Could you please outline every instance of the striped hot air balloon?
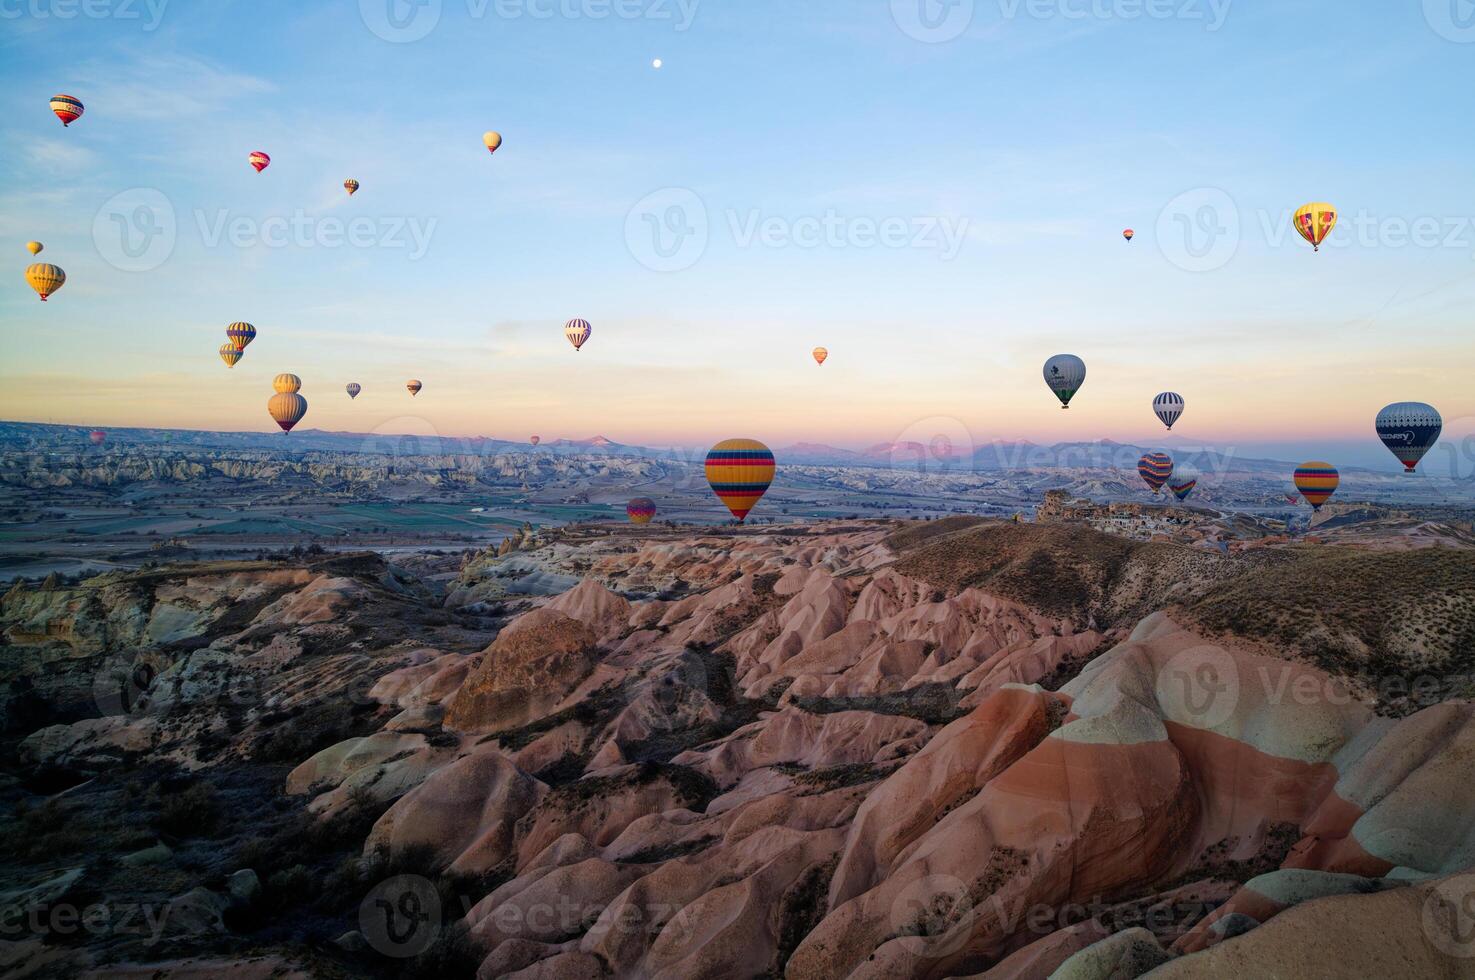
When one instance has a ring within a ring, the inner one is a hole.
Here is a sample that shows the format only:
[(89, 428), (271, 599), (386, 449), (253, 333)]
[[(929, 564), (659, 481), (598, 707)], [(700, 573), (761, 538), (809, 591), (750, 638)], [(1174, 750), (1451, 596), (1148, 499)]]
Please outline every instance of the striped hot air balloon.
[(350, 382), (344, 387), (351, 400), (356, 399), (357, 395), (362, 391), (361, 386), (357, 383)]
[(1375, 426), (1380, 440), (1404, 464), (1406, 473), (1414, 473), (1418, 464), (1439, 439), (1443, 425), (1441, 415), (1433, 406), (1418, 402), (1401, 402), (1386, 406), (1377, 416)]
[(1131, 242), (1135, 236), (1135, 231), (1129, 228), (1124, 230), (1123, 235), (1126, 241)]
[(69, 95), (59, 94), (52, 97), (50, 101), (50, 108), (63, 123), (64, 127), (69, 126), (71, 122), (82, 116), (84, 112), (84, 107), (81, 101)]
[(1324, 241), (1334, 228), (1338, 219), (1335, 207), (1327, 203), (1312, 203), (1302, 206), (1295, 214), (1293, 220), (1294, 227), (1304, 239), (1313, 245), (1314, 251), (1319, 251), (1319, 245)]
[(1186, 466), (1176, 467), (1167, 484), (1169, 489), (1180, 502), (1186, 501), (1196, 488), (1199, 476), (1198, 472), (1191, 467)]
[(276, 376), (273, 381), (274, 394), (268, 402), (268, 411), (286, 434), (305, 416), (308, 406), (305, 398), (298, 393), (301, 386), (301, 379), (294, 374), (283, 373)]
[(29, 285), (36, 291), (43, 302), (47, 301), (48, 297), (59, 289), (66, 282), (66, 274), (60, 267), (46, 263), (37, 263), (28, 267), (25, 272), (25, 277)]
[(349, 195), (351, 196), (360, 188), (360, 183), (355, 179), (346, 179), (343, 185)]
[(1173, 461), (1167, 453), (1161, 452), (1150, 452), (1141, 457), (1138, 464), (1138, 472), (1146, 484), (1152, 489), (1153, 493), (1159, 493), (1171, 476), (1173, 471)]
[(226, 335), (236, 348), (243, 351), (255, 338), (257, 334), (256, 328), (250, 323), (239, 321), (229, 324), (226, 330)]
[(1072, 354), (1059, 354), (1048, 359), (1044, 366), (1044, 378), (1047, 384), (1061, 402), (1063, 409), (1069, 409), (1069, 403), (1082, 386), (1086, 376), (1086, 367), (1082, 359)]
[(219, 348), (219, 355), (228, 368), (232, 368), (240, 361), (243, 356), (243, 351), (236, 347), (233, 342), (228, 341)]
[(1319, 510), (1338, 488), (1340, 480), (1338, 471), (1331, 464), (1320, 461), (1308, 461), (1297, 468), (1294, 474), (1294, 482), (1297, 489), (1314, 510)]
[(1182, 415), (1185, 408), (1185, 402), (1181, 395), (1171, 392), (1164, 392), (1155, 397), (1153, 404), (1154, 411), (1157, 416), (1166, 426), (1169, 431)]
[(821, 365), (828, 359), (828, 350), (823, 347), (817, 347), (812, 350), (812, 355), (817, 363)]
[(279, 393), (293, 393), (299, 391), (301, 386), (301, 379), (294, 374), (287, 373), (283, 373), (276, 376), (273, 381), (273, 390)]
[(406, 384), (406, 388), (413, 397), (417, 395), (423, 388), (423, 385), (421, 381), (417, 379), (410, 379)]
[(249, 154), (248, 159), (249, 164), (259, 173), (263, 171), (271, 162), (268, 154), (261, 151), (254, 151)]
[(713, 491), (741, 524), (770, 486), (776, 469), (773, 454), (763, 443), (747, 439), (731, 439), (719, 443), (710, 450), (705, 461), (706, 476)]
[(576, 318), (567, 322), (564, 329), (565, 336), (577, 352), (587, 342), (592, 333), (592, 327), (587, 320)]
[(643, 497), (632, 498), (627, 504), (626, 512), (629, 519), (633, 524), (641, 525), (650, 524), (657, 512), (656, 504), (649, 498)]

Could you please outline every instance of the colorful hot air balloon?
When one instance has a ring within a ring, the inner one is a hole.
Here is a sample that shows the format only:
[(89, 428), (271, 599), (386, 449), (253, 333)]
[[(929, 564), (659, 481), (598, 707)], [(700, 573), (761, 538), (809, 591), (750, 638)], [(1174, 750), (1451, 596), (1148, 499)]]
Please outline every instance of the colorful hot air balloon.
[(493, 131), (489, 131), (484, 134), (484, 144), (490, 154), (495, 154), (502, 144), (503, 140), (501, 135), (497, 132)]
[(308, 406), (306, 400), (298, 392), (301, 385), (301, 378), (289, 373), (284, 373), (276, 376), (273, 381), (274, 394), (268, 402), (268, 411), (285, 433), (289, 433), (305, 414)]
[(249, 154), (248, 160), (251, 166), (259, 173), (263, 171), (270, 163), (270, 159), (269, 155), (261, 151), (254, 151)]
[(1333, 205), (1326, 203), (1310, 203), (1300, 208), (1295, 214), (1293, 220), (1294, 227), (1303, 238), (1313, 245), (1314, 251), (1319, 251), (1319, 246), (1327, 237), (1335, 227), (1338, 217)]
[(84, 107), (81, 101), (71, 96), (63, 94), (59, 94), (52, 97), (50, 101), (50, 108), (63, 123), (64, 127), (69, 126), (71, 122), (82, 116), (84, 112)]
[(1077, 393), (1086, 378), (1086, 367), (1081, 358), (1070, 354), (1059, 354), (1048, 359), (1044, 366), (1044, 378), (1047, 384), (1060, 400), (1064, 409), (1068, 409), (1070, 401)]
[(1140, 458), (1138, 466), (1138, 472), (1146, 484), (1152, 489), (1153, 493), (1158, 493), (1171, 476), (1173, 471), (1173, 461), (1167, 453), (1161, 452), (1150, 452)]
[(356, 398), (361, 391), (361, 386), (357, 383), (351, 383), (353, 382), (347, 384), (345, 389), (351, 400)]
[(343, 185), (347, 191), (350, 197), (359, 189), (360, 183), (354, 179), (346, 179)]
[(236, 347), (234, 343), (228, 341), (219, 348), (219, 355), (228, 368), (233, 368), (240, 360), (243, 356), (243, 351)]
[(530, 436), (530, 444), (535, 447), (541, 442), (541, 437), (537, 435)]
[(1333, 494), (1339, 485), (1340, 480), (1338, 471), (1328, 463), (1319, 461), (1311, 461), (1302, 464), (1294, 473), (1294, 482), (1297, 489), (1314, 510), (1319, 510)]
[(822, 347), (817, 347), (812, 351), (812, 355), (817, 363), (822, 365), (828, 357), (828, 352), (826, 348)]
[(633, 523), (639, 525), (650, 524), (657, 512), (656, 505), (650, 498), (638, 497), (630, 500), (627, 504), (626, 510), (629, 520)]
[(256, 328), (250, 323), (240, 321), (229, 324), (226, 330), (226, 335), (236, 348), (243, 351), (255, 338), (257, 334)]
[(775, 462), (772, 452), (760, 442), (746, 439), (733, 439), (721, 442), (710, 450), (705, 461), (706, 476), (713, 491), (737, 519), (740, 524), (770, 487), (775, 471)]
[(26, 248), (33, 256), (39, 254), (44, 248), (43, 244), (37, 241), (31, 241), (27, 243)]
[(1129, 228), (1124, 230), (1123, 235), (1127, 242), (1132, 241), (1135, 236), (1135, 231)]
[(586, 343), (592, 333), (592, 327), (588, 321), (576, 318), (567, 322), (564, 329), (565, 336), (577, 351)]
[(1386, 406), (1376, 417), (1376, 431), (1383, 444), (1405, 465), (1407, 474), (1415, 472), (1417, 465), (1438, 440), (1442, 432), (1443, 422), (1440, 414), (1432, 405), (1416, 402), (1401, 402)]
[(66, 282), (66, 274), (60, 267), (45, 263), (37, 263), (28, 267), (25, 272), (26, 280), (39, 295), (42, 302), (46, 301), (50, 295), (57, 291)]
[(1167, 484), (1169, 489), (1179, 501), (1186, 501), (1196, 488), (1199, 477), (1198, 472), (1192, 467), (1186, 465), (1175, 468)]
[(1181, 395), (1170, 392), (1164, 392), (1155, 397), (1153, 404), (1155, 414), (1166, 426), (1169, 432), (1185, 410), (1185, 402)]
[(103, 444), (106, 438), (106, 432), (102, 430), (95, 430), (89, 433), (89, 438), (92, 444), (99, 446)]
[(406, 387), (410, 394), (414, 397), (422, 390), (423, 386), (422, 382), (417, 379), (412, 379), (406, 382)]

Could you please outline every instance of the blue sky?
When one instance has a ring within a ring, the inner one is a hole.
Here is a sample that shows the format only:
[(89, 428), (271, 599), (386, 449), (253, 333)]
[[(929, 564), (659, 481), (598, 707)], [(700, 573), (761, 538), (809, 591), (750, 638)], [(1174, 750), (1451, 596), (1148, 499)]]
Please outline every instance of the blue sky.
[[(0, 0), (0, 227), (16, 267), (0, 287), (0, 417), (100, 424), (266, 429), (271, 375), (294, 370), (311, 405), (305, 428), (579, 438), (601, 432), (624, 443), (701, 444), (732, 435), (861, 446), (958, 424), (974, 439), (1152, 440), (1151, 396), (1166, 388), (1186, 395), (1183, 439), (1385, 466), (1370, 420), (1383, 403), (1414, 398), (1438, 405), (1454, 438), (1475, 432), (1469, 337), (1475, 270), (1469, 94), (1475, 81), (1475, 33), (1429, 4), (1172, 0), (980, 0), (927, 8), (950, 40), (918, 40), (918, 1), (460, 0), (195, 4), (65, 0)], [(1070, 414), (1059, 412), (1038, 374), (1044, 358), (1064, 350), (1082, 355), (1091, 373)], [(1336, 203), (1344, 221), (1318, 255), (1290, 232), (1290, 212), (1313, 199)], [(38, 239), (70, 279), (44, 307), (24, 284), (25, 240)], [(215, 357), (226, 323), (249, 319), (262, 334), (232, 372)], [(141, 226), (174, 229), (131, 258), (118, 237), (143, 202), (153, 209)], [(55, 91), (81, 97), (88, 113), (65, 131), (46, 107)], [(594, 323), (594, 338), (578, 355), (562, 340), (561, 323), (578, 315)], [(417, 34), (401, 44), (383, 37), (390, 10)], [(488, 128), (507, 140), (494, 158), (480, 144)], [(245, 161), (259, 148), (274, 160), (260, 176)], [(408, 376), (427, 385), (412, 403), (401, 388)], [(808, 358), (815, 344), (832, 352), (823, 369)], [(341, 393), (349, 379), (366, 388), (355, 403)]]

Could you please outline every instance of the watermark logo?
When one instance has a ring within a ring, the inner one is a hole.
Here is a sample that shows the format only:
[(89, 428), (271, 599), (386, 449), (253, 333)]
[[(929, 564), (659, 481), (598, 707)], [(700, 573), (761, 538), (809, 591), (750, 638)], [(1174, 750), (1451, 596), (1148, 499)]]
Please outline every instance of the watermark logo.
[(24, 19), (71, 21), (79, 18), (95, 20), (139, 21), (143, 32), (152, 32), (160, 26), (169, 0), (0, 0), (0, 20), (15, 20)]
[(177, 227), (175, 211), (171, 202), (162, 192), (152, 188), (132, 188), (115, 195), (103, 204), (95, 214), (92, 230), (94, 244), (100, 256), (111, 266), (124, 272), (146, 272), (157, 268), (170, 258), (176, 245)]
[(1428, 891), (1422, 910), (1422, 925), (1426, 938), (1440, 951), (1453, 958), (1464, 959), (1475, 958), (1475, 876), (1465, 874), (1439, 883)]
[(1240, 701), (1240, 678), (1234, 659), (1224, 650), (1211, 646), (1198, 646), (1177, 654), (1158, 672), (1156, 683), (1156, 697), (1171, 718), (1197, 728), (1212, 729), (1228, 722)]
[(1424, 17), (1429, 26), (1442, 38), (1457, 43), (1475, 43), (1475, 0), (1423, 0)]
[(888, 448), (889, 466), (893, 469), (932, 475), (967, 473), (972, 470), (975, 447), (971, 432), (961, 420), (952, 417), (940, 416), (917, 420), (896, 436)]
[(366, 27), (377, 37), (391, 43), (408, 43), (423, 39), (438, 25), (442, 11), (442, 0), (359, 0), (360, 16)]
[(894, 898), (889, 909), (889, 921), (896, 940), (908, 954), (916, 957), (935, 958), (949, 955), (960, 950), (968, 941), (971, 931), (964, 923), (964, 919), (971, 919), (975, 911), (969, 889), (963, 881), (947, 874), (934, 874), (919, 878), (907, 884)]
[(1233, 259), (1239, 248), (1241, 237), (1241, 217), (1237, 205), (1227, 192), (1216, 188), (1199, 188), (1180, 194), (1168, 203), (1158, 217), (1156, 228), (1156, 240), (1161, 253), (1174, 265), (1189, 272), (1206, 272), (1221, 268)]
[(973, 20), (975, 12), (975, 0), (891, 0), (891, 15), (898, 28), (909, 37), (922, 43), (933, 44), (945, 43), (956, 39), (966, 32)]
[(439, 896), (433, 884), (426, 878), (416, 875), (400, 875), (382, 882), (368, 893), (361, 904), (359, 918), (360, 930), (370, 947), (383, 955), (395, 958), (410, 958), (425, 952), (439, 935), (441, 924), (441, 908)]
[(695, 192), (684, 188), (665, 188), (649, 194), (634, 205), (627, 214), (624, 229), (626, 245), (632, 256), (643, 266), (657, 272), (675, 272), (690, 268), (700, 260), (708, 247), (710, 234), (708, 212), (704, 202)]

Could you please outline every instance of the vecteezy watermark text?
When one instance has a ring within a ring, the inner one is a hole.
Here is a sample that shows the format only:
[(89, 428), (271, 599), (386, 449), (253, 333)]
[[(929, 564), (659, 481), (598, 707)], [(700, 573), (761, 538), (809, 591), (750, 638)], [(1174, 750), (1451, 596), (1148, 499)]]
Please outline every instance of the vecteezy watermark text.
[[(529, 20), (535, 21), (568, 20), (642, 20), (671, 24), (674, 31), (684, 32), (690, 29), (696, 17), (701, 0), (463, 0), (465, 14), (472, 22), (493, 18), (506, 21)], [(409, 43), (426, 37), (439, 25), (444, 7), (443, 0), (359, 0), (361, 20), (374, 36), (392, 43)]]
[(69, 21), (80, 18), (94, 20), (140, 21), (142, 31), (152, 32), (160, 25), (169, 0), (0, 0), (0, 20), (16, 20), (25, 19)]

